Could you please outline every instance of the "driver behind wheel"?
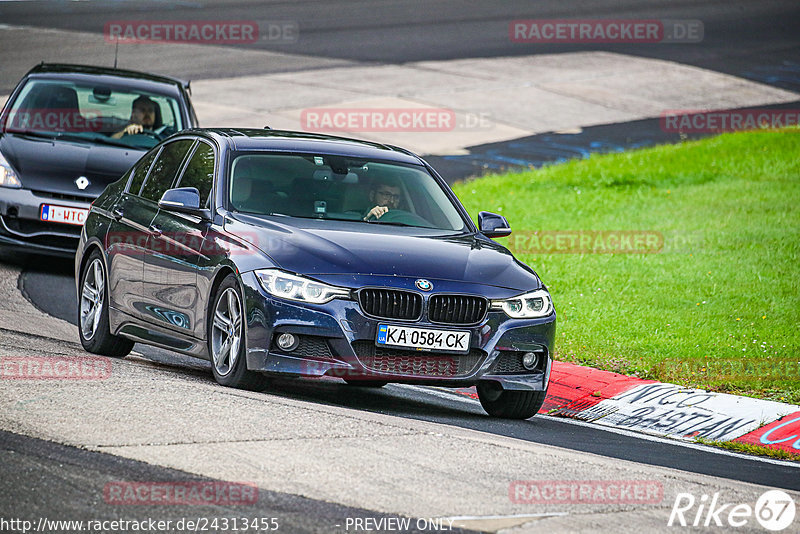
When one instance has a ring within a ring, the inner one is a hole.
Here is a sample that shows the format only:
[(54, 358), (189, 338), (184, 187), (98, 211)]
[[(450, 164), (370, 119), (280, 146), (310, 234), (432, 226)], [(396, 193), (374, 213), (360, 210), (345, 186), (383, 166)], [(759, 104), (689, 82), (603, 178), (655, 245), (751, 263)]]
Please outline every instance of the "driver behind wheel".
[(396, 183), (376, 181), (372, 185), (369, 195), (370, 204), (374, 206), (365, 213), (363, 220), (379, 219), (390, 210), (398, 209), (401, 201), (401, 188)]
[(130, 122), (124, 129), (110, 136), (115, 139), (119, 139), (126, 135), (134, 135), (139, 134), (146, 130), (152, 131), (161, 126), (161, 122), (156, 102), (146, 96), (142, 95), (137, 98), (133, 101)]

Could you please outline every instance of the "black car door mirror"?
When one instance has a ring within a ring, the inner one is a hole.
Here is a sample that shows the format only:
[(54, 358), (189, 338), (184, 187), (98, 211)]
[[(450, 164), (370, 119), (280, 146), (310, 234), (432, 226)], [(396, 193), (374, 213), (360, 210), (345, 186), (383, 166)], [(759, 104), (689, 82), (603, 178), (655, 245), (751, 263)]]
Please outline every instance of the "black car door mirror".
[(506, 218), (500, 215), (489, 212), (481, 211), (478, 216), (478, 224), (480, 232), (491, 238), (507, 236), (511, 234), (511, 228)]
[(207, 210), (200, 208), (200, 195), (198, 189), (194, 187), (183, 187), (166, 190), (158, 204), (160, 208), (171, 211), (189, 214), (204, 218), (208, 218)]

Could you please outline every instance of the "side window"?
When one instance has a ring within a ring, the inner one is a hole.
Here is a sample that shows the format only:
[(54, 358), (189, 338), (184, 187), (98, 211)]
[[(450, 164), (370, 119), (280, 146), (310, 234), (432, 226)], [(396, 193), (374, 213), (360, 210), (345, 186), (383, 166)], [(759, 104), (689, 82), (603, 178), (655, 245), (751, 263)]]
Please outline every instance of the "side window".
[(170, 188), (180, 168), (189, 149), (195, 140), (185, 139), (172, 142), (165, 146), (153, 164), (149, 175), (142, 188), (140, 196), (154, 202), (158, 202), (165, 191)]
[(143, 183), (149, 169), (159, 152), (160, 148), (150, 152), (140, 159), (133, 171), (133, 176), (127, 191), (134, 195), (139, 195)]
[(179, 184), (175, 187), (195, 187), (200, 192), (200, 206), (207, 206), (207, 204), (213, 183), (215, 164), (215, 156), (213, 148), (206, 143), (200, 142), (197, 146), (181, 178)]

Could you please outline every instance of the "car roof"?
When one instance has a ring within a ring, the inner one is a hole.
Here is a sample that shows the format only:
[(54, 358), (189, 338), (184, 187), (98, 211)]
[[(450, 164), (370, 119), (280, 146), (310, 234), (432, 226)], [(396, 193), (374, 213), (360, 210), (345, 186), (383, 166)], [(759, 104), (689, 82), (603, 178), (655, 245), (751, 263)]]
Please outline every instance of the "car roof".
[(385, 160), (421, 165), (421, 159), (411, 152), (395, 146), (348, 138), (316, 133), (281, 130), (241, 128), (199, 128), (181, 131), (179, 135), (189, 134), (206, 136), (235, 151), (276, 151), (318, 153)]
[(98, 66), (67, 64), (41, 63), (29, 71), (26, 76), (34, 77), (45, 76), (49, 78), (66, 79), (97, 82), (98, 78), (117, 78), (116, 83), (121, 82), (130, 87), (137, 89), (161, 91), (169, 90), (174, 91), (181, 87), (189, 90), (189, 82), (166, 76), (129, 70)]

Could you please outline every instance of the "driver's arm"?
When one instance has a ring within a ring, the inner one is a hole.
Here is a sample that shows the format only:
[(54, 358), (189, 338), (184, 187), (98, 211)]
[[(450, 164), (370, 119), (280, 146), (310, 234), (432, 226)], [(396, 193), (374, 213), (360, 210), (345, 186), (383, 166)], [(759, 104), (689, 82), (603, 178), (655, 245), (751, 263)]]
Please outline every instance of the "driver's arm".
[(128, 125), (122, 130), (110, 136), (115, 139), (119, 139), (126, 135), (133, 135), (141, 133), (144, 129), (142, 125), (133, 123)]
[(389, 208), (385, 206), (376, 206), (367, 212), (367, 214), (362, 219), (366, 221), (372, 218), (378, 219), (382, 216), (389, 211)]

